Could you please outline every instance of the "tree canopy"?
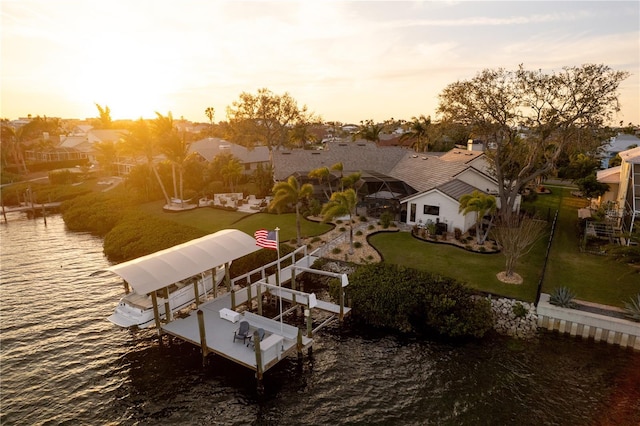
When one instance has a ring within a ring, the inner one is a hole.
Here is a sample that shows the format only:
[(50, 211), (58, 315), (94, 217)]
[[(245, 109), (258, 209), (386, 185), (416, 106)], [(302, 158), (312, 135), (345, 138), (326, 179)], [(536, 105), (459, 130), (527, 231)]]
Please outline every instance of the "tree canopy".
[(621, 82), (629, 76), (628, 72), (614, 70), (606, 65), (588, 64), (577, 67), (565, 67), (560, 71), (547, 74), (540, 70), (526, 70), (521, 66), (515, 71), (500, 69), (485, 69), (468, 81), (458, 81), (447, 86), (439, 96), (438, 111), (445, 119), (469, 126), (473, 134), (489, 143), (493, 147), (485, 152), (492, 163), (499, 185), (499, 195), (502, 215), (510, 215), (522, 188), (530, 182), (553, 171), (559, 158), (568, 148), (590, 143), (597, 137), (598, 130), (613, 119), (615, 113), (619, 111), (618, 88)]
[(261, 88), (255, 95), (245, 92), (241, 93), (239, 99), (227, 108), (228, 128), (229, 133), (227, 136), (231, 141), (250, 148), (259, 145), (267, 146), (270, 151), (287, 145), (291, 140), (291, 134), (295, 128), (299, 134), (301, 126), (309, 126), (315, 119), (313, 114), (308, 111), (306, 106), (298, 107), (297, 102), (287, 93), (280, 95), (275, 94), (266, 88)]

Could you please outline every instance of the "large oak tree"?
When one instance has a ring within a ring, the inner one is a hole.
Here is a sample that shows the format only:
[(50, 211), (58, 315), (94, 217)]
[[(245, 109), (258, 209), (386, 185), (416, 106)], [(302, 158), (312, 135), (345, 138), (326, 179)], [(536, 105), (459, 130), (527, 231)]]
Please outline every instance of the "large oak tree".
[(298, 107), (297, 102), (287, 93), (280, 95), (275, 94), (266, 88), (262, 88), (255, 94), (244, 92), (240, 94), (240, 98), (227, 108), (228, 127), (229, 133), (227, 137), (235, 143), (251, 148), (255, 146), (267, 146), (270, 151), (286, 146), (291, 140), (291, 134), (294, 128), (299, 130), (300, 126), (309, 126), (315, 119), (313, 114), (308, 111), (306, 106)]
[(630, 73), (623, 71), (617, 71), (605, 65), (588, 64), (575, 67), (566, 67), (557, 72), (547, 73), (540, 70), (526, 70), (521, 66), (515, 71), (500, 69), (487, 69), (480, 72), (472, 79), (449, 84), (439, 96), (438, 112), (447, 120), (463, 124), (469, 127), (475, 136), (489, 143), (492, 148), (485, 151), (492, 164), (499, 184), (500, 213), (506, 220), (510, 217), (520, 191), (530, 182), (553, 171), (559, 158), (568, 148), (592, 142), (604, 125), (613, 121), (614, 115), (620, 109), (618, 99), (618, 86)]

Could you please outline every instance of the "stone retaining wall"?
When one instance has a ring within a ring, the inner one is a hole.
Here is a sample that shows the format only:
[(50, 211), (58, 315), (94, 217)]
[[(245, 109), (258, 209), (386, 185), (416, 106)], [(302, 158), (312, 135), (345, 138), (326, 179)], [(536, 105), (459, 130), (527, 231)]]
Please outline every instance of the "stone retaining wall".
[[(537, 333), (538, 323), (538, 317), (535, 306), (529, 303), (506, 298), (489, 298), (494, 316), (494, 329), (499, 333), (518, 338), (528, 338), (533, 336)], [(525, 315), (520, 317), (516, 316), (514, 309), (515, 304), (521, 304), (526, 311)]]

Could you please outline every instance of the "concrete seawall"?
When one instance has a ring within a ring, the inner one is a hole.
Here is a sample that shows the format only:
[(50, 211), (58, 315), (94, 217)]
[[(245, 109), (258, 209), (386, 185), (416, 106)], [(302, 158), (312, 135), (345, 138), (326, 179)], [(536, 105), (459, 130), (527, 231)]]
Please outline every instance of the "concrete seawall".
[(537, 306), (538, 324), (540, 328), (581, 337), (585, 339), (591, 338), (597, 342), (602, 341), (622, 347), (629, 347), (640, 352), (640, 323), (627, 320), (584, 311), (556, 306), (549, 303), (550, 295), (543, 293)]

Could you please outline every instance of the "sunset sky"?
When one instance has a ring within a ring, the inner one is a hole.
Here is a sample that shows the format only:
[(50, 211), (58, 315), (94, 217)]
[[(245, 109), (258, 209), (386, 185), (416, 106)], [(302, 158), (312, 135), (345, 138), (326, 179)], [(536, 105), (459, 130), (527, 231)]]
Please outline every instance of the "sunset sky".
[(29, 114), (68, 118), (97, 117), (96, 103), (110, 107), (113, 119), (153, 117), (155, 111), (206, 123), (205, 108), (215, 107), (215, 121), (226, 120), (226, 109), (243, 91), (253, 93), (264, 86), (277, 94), (287, 93), (326, 120), (357, 123), (361, 120), (409, 119), (420, 114), (435, 116), (439, 92), (449, 83), (470, 78), (484, 68), (516, 69), (520, 63), (526, 68), (550, 71), (586, 63), (602, 63), (633, 74), (620, 86), (622, 110), (616, 121), (640, 123), (640, 2), (552, 1), (512, 1), (490, 2), (468, 1), (429, 2), (415, 1), (300, 1), (296, 2), (185, 0), (1, 0), (1, 118), (15, 119)]

